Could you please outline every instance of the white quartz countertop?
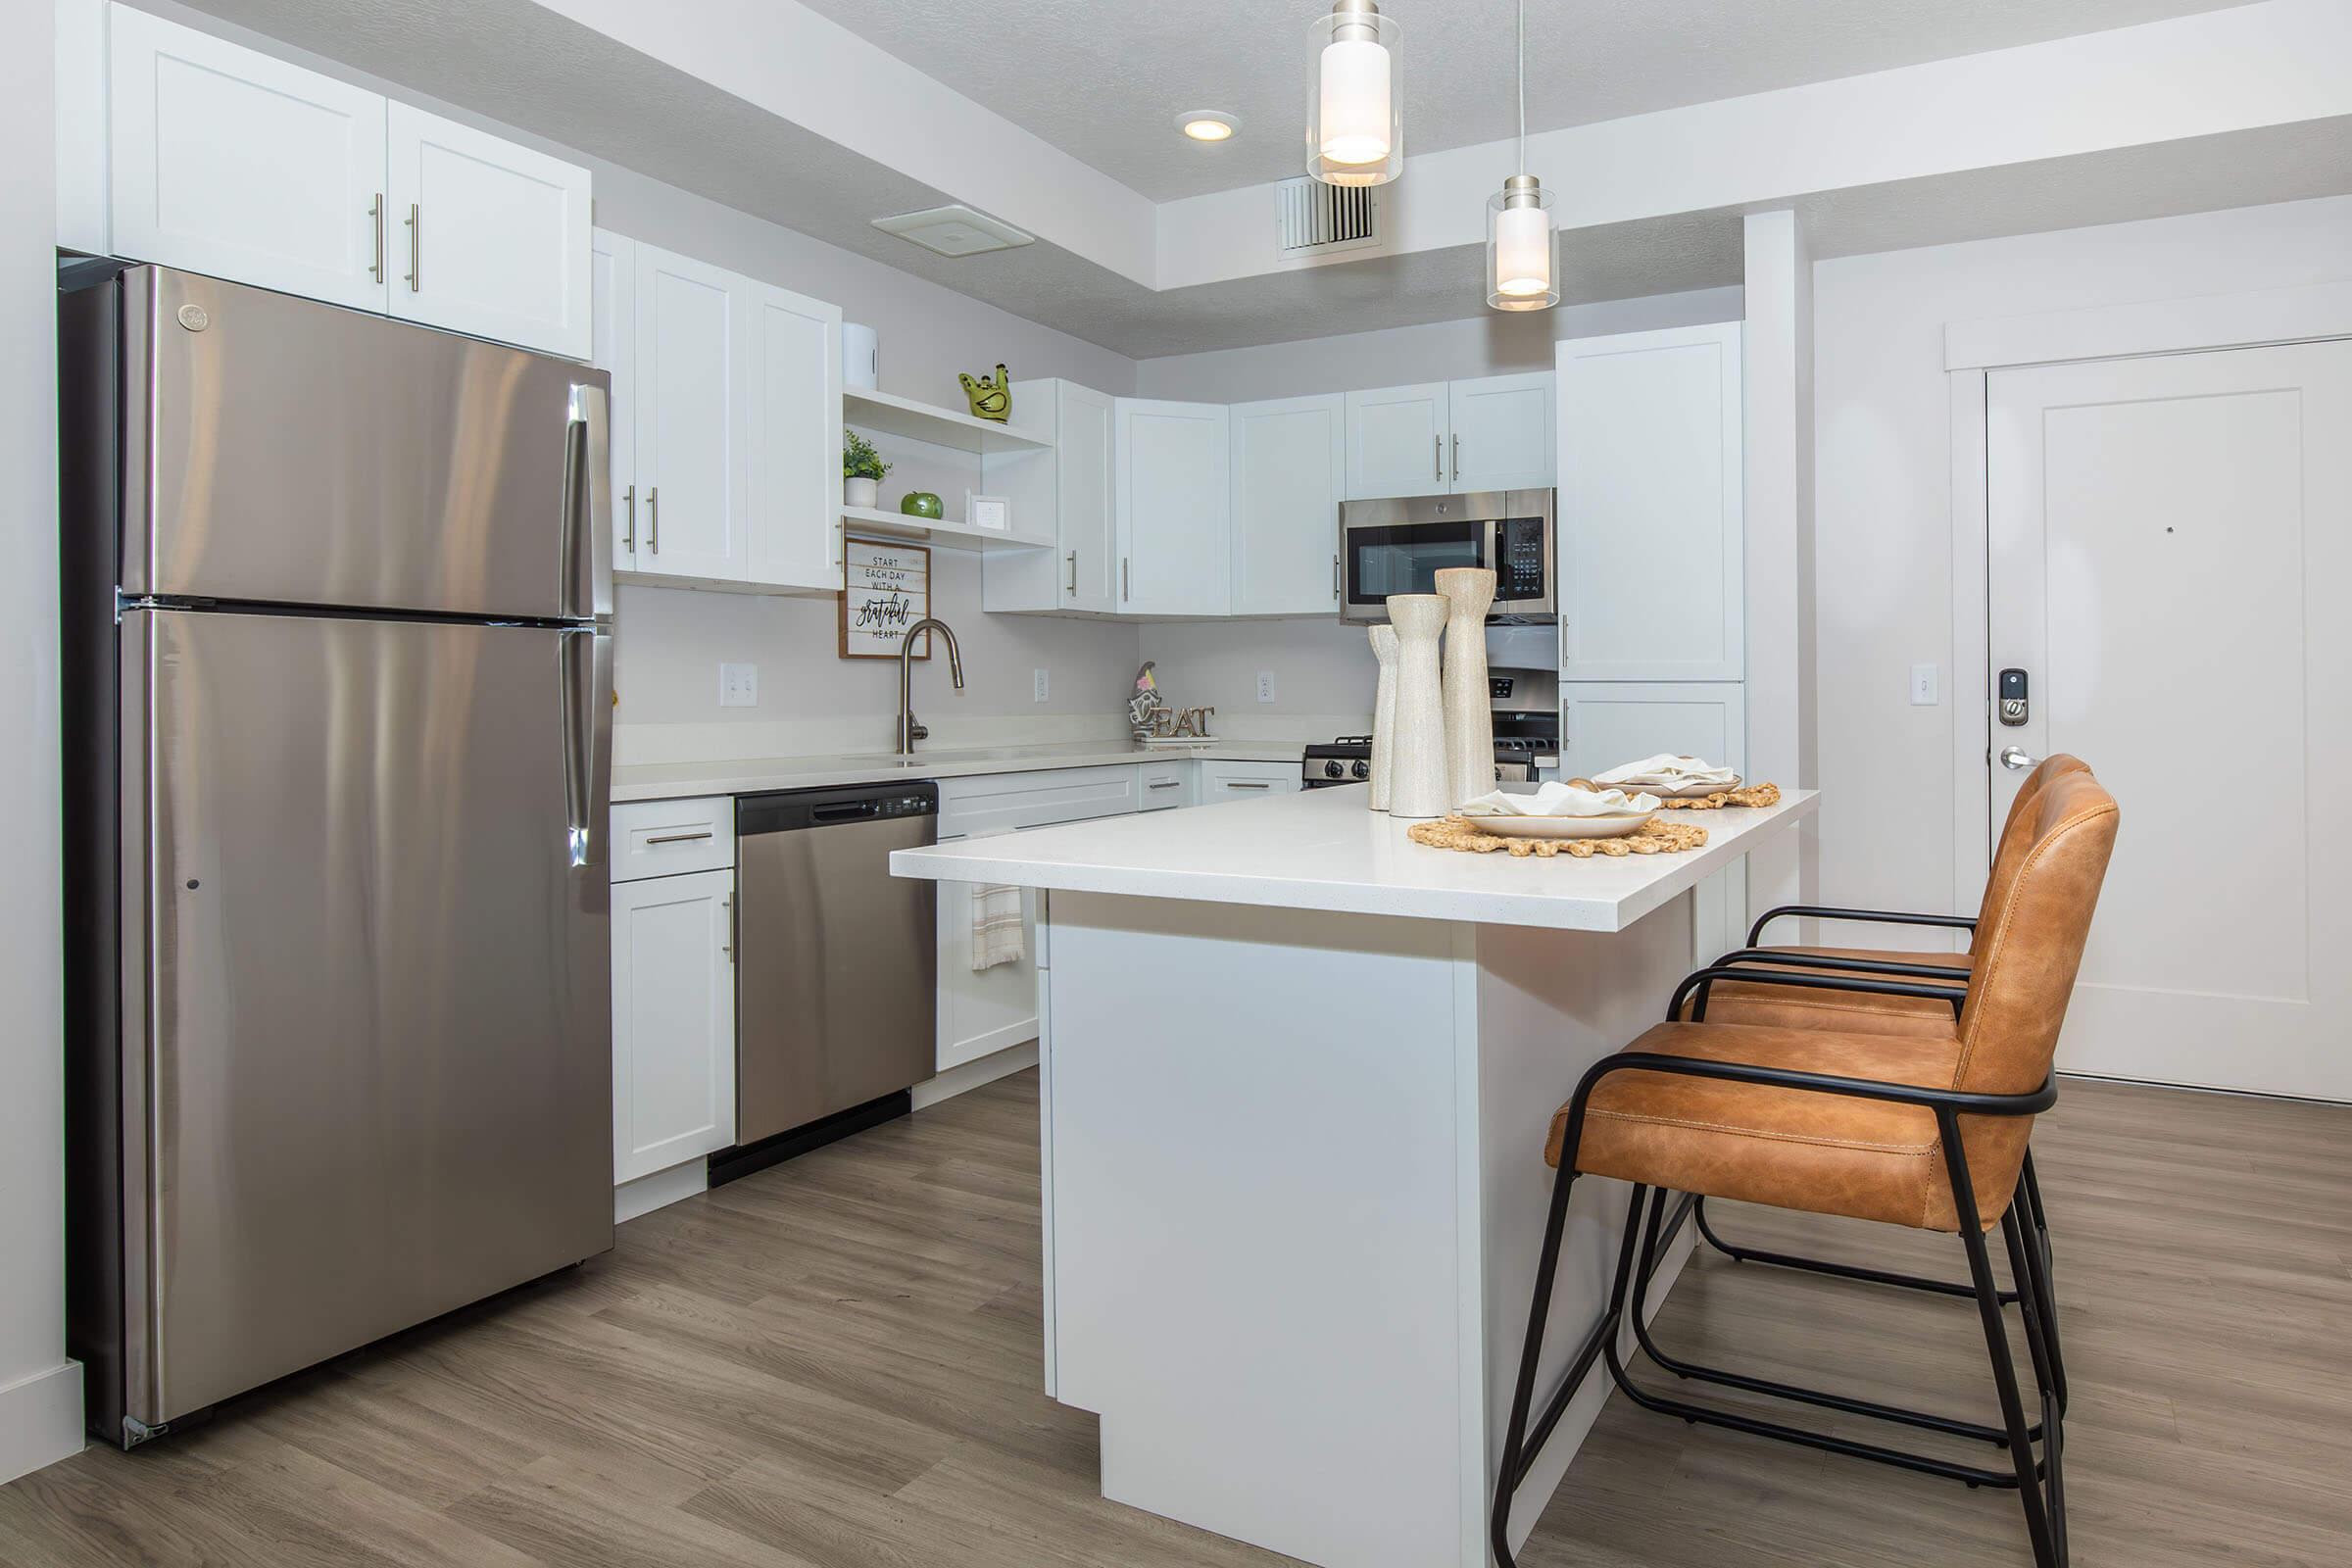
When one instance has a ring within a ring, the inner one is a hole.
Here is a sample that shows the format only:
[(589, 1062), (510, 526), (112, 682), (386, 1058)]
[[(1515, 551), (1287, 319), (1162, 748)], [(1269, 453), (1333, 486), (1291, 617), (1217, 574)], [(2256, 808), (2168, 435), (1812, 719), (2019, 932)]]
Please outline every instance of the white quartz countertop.
[(622, 802), (737, 794), (910, 779), (927, 779), (1195, 759), (1298, 763), (1304, 743), (1221, 741), (1201, 746), (1147, 748), (1122, 739), (985, 748), (945, 747), (905, 760), (885, 754), (798, 757), (614, 766), (612, 773), (611, 800)]
[(1710, 834), (1703, 849), (1682, 854), (1592, 858), (1475, 855), (1421, 846), (1406, 838), (1409, 823), (1368, 810), (1365, 786), (1348, 786), (1233, 804), (1101, 819), (893, 853), (891, 867), (900, 876), (1110, 894), (1586, 931), (1622, 931), (1771, 835), (1788, 832), (1817, 807), (1817, 791), (1788, 791), (1774, 808), (1690, 813)]

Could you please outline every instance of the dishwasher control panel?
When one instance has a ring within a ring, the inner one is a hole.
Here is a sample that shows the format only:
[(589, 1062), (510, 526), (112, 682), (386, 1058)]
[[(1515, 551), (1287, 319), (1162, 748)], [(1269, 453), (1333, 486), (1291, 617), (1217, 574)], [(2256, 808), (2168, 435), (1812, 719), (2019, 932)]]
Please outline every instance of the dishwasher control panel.
[(937, 786), (929, 781), (846, 786), (747, 795), (737, 799), (737, 830), (739, 836), (936, 815), (939, 809)]

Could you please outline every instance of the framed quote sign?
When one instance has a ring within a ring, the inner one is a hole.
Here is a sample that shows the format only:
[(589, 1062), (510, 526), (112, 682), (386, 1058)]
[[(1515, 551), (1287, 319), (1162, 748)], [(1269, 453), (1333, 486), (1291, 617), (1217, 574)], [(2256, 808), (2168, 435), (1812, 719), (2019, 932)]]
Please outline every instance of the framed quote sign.
[[(846, 659), (899, 659), (906, 628), (929, 616), (929, 548), (915, 545), (851, 539), (845, 540), (845, 585), (840, 597), (839, 657)], [(930, 656), (930, 637), (926, 631), (913, 657), (927, 660)]]

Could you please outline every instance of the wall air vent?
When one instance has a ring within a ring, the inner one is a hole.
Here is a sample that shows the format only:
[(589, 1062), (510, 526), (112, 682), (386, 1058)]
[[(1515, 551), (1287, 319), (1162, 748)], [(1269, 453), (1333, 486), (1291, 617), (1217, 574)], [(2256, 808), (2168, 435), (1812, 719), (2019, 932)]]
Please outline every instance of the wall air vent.
[(1276, 187), (1279, 255), (1287, 257), (1323, 254), (1378, 246), (1382, 238), (1380, 188), (1376, 187), (1337, 187), (1306, 176), (1301, 176), (1280, 182)]

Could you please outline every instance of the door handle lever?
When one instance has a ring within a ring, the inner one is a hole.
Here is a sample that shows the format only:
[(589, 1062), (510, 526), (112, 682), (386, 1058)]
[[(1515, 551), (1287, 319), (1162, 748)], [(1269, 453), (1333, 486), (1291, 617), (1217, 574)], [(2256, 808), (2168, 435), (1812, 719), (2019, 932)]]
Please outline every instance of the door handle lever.
[(2003, 749), (1998, 755), (1998, 760), (2004, 767), (2012, 771), (2025, 770), (2038, 765), (2040, 760), (2032, 757), (2021, 748), (2011, 745)]

